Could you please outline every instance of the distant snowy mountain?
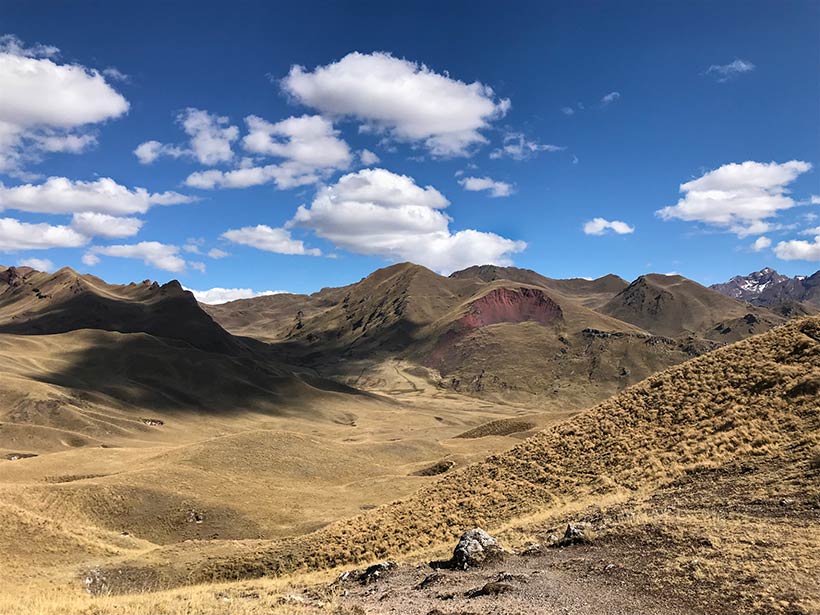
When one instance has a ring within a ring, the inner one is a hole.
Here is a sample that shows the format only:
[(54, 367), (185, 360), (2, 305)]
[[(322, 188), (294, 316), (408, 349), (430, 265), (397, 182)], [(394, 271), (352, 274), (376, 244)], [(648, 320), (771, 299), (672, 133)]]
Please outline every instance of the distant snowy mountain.
[(723, 294), (736, 299), (747, 301), (756, 305), (771, 307), (795, 302), (807, 304), (816, 307), (820, 307), (820, 270), (810, 276), (801, 276), (789, 277), (781, 274), (769, 267), (745, 276), (736, 276), (724, 283), (712, 285), (711, 288)]
[(753, 272), (745, 276), (736, 276), (724, 283), (712, 285), (711, 288), (723, 294), (736, 299), (750, 301), (755, 298), (760, 296), (766, 289), (774, 285), (777, 285), (792, 279), (787, 276), (780, 274), (775, 270), (767, 267), (759, 271)]

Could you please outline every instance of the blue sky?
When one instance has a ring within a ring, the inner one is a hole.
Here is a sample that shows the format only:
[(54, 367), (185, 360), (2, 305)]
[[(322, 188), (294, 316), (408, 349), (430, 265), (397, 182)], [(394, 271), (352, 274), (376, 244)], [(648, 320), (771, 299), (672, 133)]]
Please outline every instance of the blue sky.
[[(0, 263), (11, 265), (42, 259), (47, 267), (71, 266), (114, 282), (178, 278), (187, 288), (307, 291), (353, 282), (389, 262), (413, 260), (442, 272), (485, 261), (527, 267), (553, 277), (595, 277), (612, 272), (631, 280), (644, 272), (678, 272), (707, 285), (769, 265), (792, 276), (820, 269), (820, 185), (817, 171), (820, 133), (820, 3), (810, 2), (449, 2), (231, 3), (0, 2), (0, 152)], [(205, 295), (212, 299), (249, 293)]]

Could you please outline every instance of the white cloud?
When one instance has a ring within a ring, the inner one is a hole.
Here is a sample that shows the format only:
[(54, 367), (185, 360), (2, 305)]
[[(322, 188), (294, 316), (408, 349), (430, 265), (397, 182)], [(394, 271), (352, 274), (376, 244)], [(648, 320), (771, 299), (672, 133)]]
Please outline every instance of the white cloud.
[(575, 114), (575, 112), (574, 108), (568, 106), (561, 108), (561, 111), (564, 115), (571, 116)]
[(715, 77), (718, 82), (726, 82), (740, 75), (753, 71), (756, 67), (753, 63), (743, 60), (737, 59), (730, 63), (722, 65), (711, 65), (704, 73)]
[(475, 264), (511, 265), (511, 255), (525, 249), (526, 243), (505, 238), (495, 234), (469, 230), (454, 232), (449, 230), (450, 218), (441, 211), (450, 203), (441, 193), (431, 186), (419, 187), (411, 177), (395, 174), (383, 169), (364, 169), (341, 177), (337, 183), (320, 189), (310, 206), (300, 206), (288, 225), (307, 228), (341, 248), (355, 253), (379, 256), (392, 261), (410, 260), (443, 272), (448, 272)]
[(140, 163), (145, 165), (150, 164), (162, 156), (166, 156), (174, 158), (179, 158), (187, 155), (191, 152), (177, 146), (165, 144), (155, 140), (151, 140), (142, 143), (135, 148), (134, 153)]
[(735, 233), (741, 237), (753, 234), (761, 234), (776, 228), (769, 220), (782, 211), (798, 205), (789, 195), (787, 187), (801, 174), (810, 170), (813, 166), (807, 162), (793, 160), (782, 164), (749, 161), (724, 165), (680, 186), (680, 191), (685, 195), (675, 206), (668, 206), (656, 212), (663, 220), (676, 219), (707, 224)]
[(459, 180), (459, 184), (467, 191), (488, 191), (492, 197), (504, 197), (509, 196), (514, 193), (514, 189), (513, 185), (506, 182), (493, 180), (488, 177), (467, 177)]
[(46, 132), (39, 134), (34, 134), (30, 135), (31, 141), (44, 152), (57, 153), (72, 153), (76, 154), (81, 153), (97, 143), (96, 137), (91, 134), (62, 134), (51, 132)]
[(300, 66), (293, 66), (282, 82), (283, 89), (296, 100), (329, 115), (353, 117), (363, 122), (365, 129), (383, 133), (399, 141), (423, 142), (432, 154), (438, 156), (466, 156), (473, 146), (487, 142), (480, 131), (487, 128), (492, 120), (503, 116), (511, 106), (509, 100), (496, 98), (491, 88), (478, 82), (468, 84), (437, 73), (425, 66), (379, 52), (368, 54), (354, 52), (331, 64), (309, 71)]
[(606, 106), (619, 100), (621, 96), (619, 92), (613, 91), (603, 96), (600, 102), (602, 106)]
[(150, 193), (144, 188), (137, 188), (130, 190), (109, 178), (103, 178), (93, 181), (73, 181), (63, 177), (51, 177), (41, 184), (25, 184), (12, 187), (7, 187), (0, 183), (0, 209), (13, 209), (37, 213), (62, 214), (81, 212), (94, 212), (115, 215), (145, 213), (152, 205), (169, 205), (194, 202), (194, 198), (174, 192)]
[(27, 48), (20, 39), (14, 35), (7, 34), (0, 36), (0, 53), (7, 53), (12, 55), (28, 57), (54, 57), (59, 55), (60, 50), (56, 46), (46, 45), (37, 43)]
[(197, 290), (186, 288), (184, 289), (191, 292), (199, 302), (212, 305), (221, 304), (239, 299), (243, 299), (280, 294), (287, 292), (285, 291), (255, 291), (249, 288), (227, 288), (216, 287), (206, 290)]
[(72, 218), (71, 227), (80, 233), (89, 237), (98, 236), (114, 238), (129, 237), (137, 234), (143, 225), (143, 221), (137, 218), (127, 217), (118, 217), (100, 213), (90, 212), (75, 213)]
[(611, 221), (598, 217), (585, 223), (583, 229), (584, 233), (588, 235), (604, 235), (608, 229), (617, 234), (630, 234), (634, 232), (635, 228), (624, 222), (616, 220)]
[(380, 163), (380, 158), (375, 153), (367, 149), (362, 149), (359, 153), (359, 157), (363, 165), (367, 166), (371, 166)]
[(53, 262), (47, 259), (33, 258), (27, 258), (19, 261), (18, 266), (30, 267), (33, 269), (44, 272), (49, 272), (53, 270), (54, 266)]
[(205, 273), (206, 271), (206, 264), (202, 262), (194, 261), (188, 261), (188, 265), (193, 269), (198, 271), (201, 273)]
[(281, 189), (287, 189), (307, 185), (311, 185), (321, 181), (322, 175), (315, 169), (307, 167), (298, 163), (287, 162), (273, 165), (244, 167), (225, 172), (216, 169), (192, 173), (185, 181), (186, 186), (203, 189), (226, 188), (244, 188), (266, 184), (271, 182)]
[(204, 189), (223, 188), (244, 188), (273, 182), (280, 190), (316, 183), (328, 177), (333, 171), (346, 169), (350, 165), (353, 156), (346, 142), (339, 138), (331, 122), (318, 115), (311, 116), (306, 115), (299, 117), (291, 117), (274, 124), (256, 116), (247, 117), (248, 134), (243, 138), (243, 148), (258, 156), (271, 156), (285, 158), (284, 162), (260, 166), (250, 159), (243, 160), (237, 169), (224, 172), (214, 169), (192, 173), (186, 180), (186, 184), (192, 187)]
[(163, 270), (173, 272), (181, 272), (185, 270), (187, 264), (179, 255), (179, 250), (177, 246), (151, 241), (134, 244), (103, 246), (94, 246), (88, 251), (93, 255), (102, 255), (125, 258), (140, 259), (147, 265)]
[(214, 259), (221, 259), (229, 256), (229, 252), (216, 248), (211, 248), (207, 253), (207, 257)]
[(78, 247), (87, 243), (88, 238), (84, 235), (67, 226), (55, 226), (44, 223), (27, 223), (11, 218), (0, 218), (0, 251), (7, 251), (41, 249), (46, 249), (60, 247)]
[(820, 235), (820, 226), (812, 228), (810, 228), (800, 232), (801, 235), (807, 235), (816, 236)]
[(812, 195), (810, 198), (810, 203), (814, 205), (820, 204), (820, 196), (816, 195)]
[(248, 133), (243, 139), (243, 146), (247, 151), (257, 154), (284, 158), (314, 168), (345, 168), (351, 163), (352, 155), (347, 144), (338, 137), (339, 132), (334, 129), (330, 121), (318, 115), (304, 115), (300, 117), (290, 117), (274, 124), (256, 116), (250, 116), (246, 118)]
[(504, 157), (509, 157), (515, 160), (523, 160), (531, 158), (541, 151), (553, 152), (562, 151), (567, 148), (549, 144), (541, 144), (537, 142), (526, 138), (524, 134), (520, 133), (507, 133), (504, 137), (504, 142), (502, 146), (494, 150), (490, 154), (490, 158), (497, 159)]
[(201, 164), (212, 165), (229, 161), (234, 157), (230, 144), (238, 138), (239, 132), (238, 127), (230, 125), (228, 117), (214, 115), (204, 110), (189, 108), (178, 116), (178, 120), (187, 134), (191, 137), (190, 146), (194, 156)]
[(130, 76), (115, 67), (108, 67), (101, 71), (103, 75), (113, 81), (117, 81), (121, 82), (126, 83), (130, 82)]
[(231, 229), (223, 233), (222, 237), (234, 243), (250, 246), (262, 250), (282, 254), (319, 256), (322, 252), (318, 249), (309, 249), (305, 247), (303, 242), (292, 238), (289, 230), (281, 228), (274, 228), (264, 225), (258, 225), (254, 227), (245, 227), (238, 229)]
[(772, 246), (772, 242), (770, 238), (763, 236), (759, 236), (752, 245), (752, 249), (756, 252), (759, 252)]
[(82, 256), (81, 260), (85, 265), (90, 266), (95, 266), (100, 262), (100, 258), (96, 255), (92, 253), (88, 252)]
[(79, 152), (96, 143), (94, 136), (81, 131), (87, 127), (123, 115), (129, 108), (128, 102), (108, 84), (101, 72), (76, 64), (58, 64), (52, 58), (58, 54), (58, 48), (39, 45), (26, 48), (20, 40), (12, 36), (0, 37), (0, 172), (15, 175), (25, 175), (23, 168), (26, 163), (38, 161), (43, 152)]
[(778, 243), (774, 249), (776, 256), (783, 260), (802, 260), (820, 262), (820, 233), (815, 237), (813, 242), (802, 240), (793, 240)]
[(177, 158), (185, 156), (194, 158), (202, 164), (210, 166), (231, 161), (234, 156), (231, 144), (238, 139), (240, 129), (230, 124), (229, 118), (191, 107), (178, 114), (177, 121), (189, 137), (188, 147), (160, 143), (155, 140), (145, 141), (133, 151), (141, 164), (150, 164), (162, 155)]

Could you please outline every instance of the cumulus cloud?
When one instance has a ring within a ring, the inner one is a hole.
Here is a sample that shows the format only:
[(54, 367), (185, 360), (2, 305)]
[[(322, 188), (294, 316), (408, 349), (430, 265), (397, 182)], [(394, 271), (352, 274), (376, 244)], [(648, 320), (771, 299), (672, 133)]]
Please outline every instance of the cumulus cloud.
[(707, 224), (736, 234), (741, 237), (768, 232), (777, 227), (769, 221), (781, 211), (798, 205), (789, 195), (787, 187), (801, 174), (809, 171), (813, 166), (808, 162), (793, 160), (785, 163), (764, 163), (749, 161), (724, 165), (680, 186), (680, 190), (684, 195), (676, 205), (665, 207), (655, 213), (665, 220), (676, 219)]
[(488, 177), (466, 177), (459, 180), (459, 184), (467, 191), (488, 191), (492, 197), (504, 197), (509, 196), (514, 193), (514, 188), (512, 184), (506, 182), (493, 180)]
[(243, 148), (252, 153), (284, 158), (313, 167), (344, 168), (351, 163), (352, 156), (348, 145), (338, 137), (338, 131), (334, 129), (330, 121), (318, 115), (304, 115), (300, 117), (291, 117), (276, 123), (271, 123), (257, 116), (250, 116), (246, 118), (248, 133), (243, 139)]
[(449, 229), (450, 219), (442, 210), (450, 204), (438, 190), (430, 186), (420, 187), (411, 177), (395, 174), (383, 169), (364, 169), (343, 176), (334, 184), (320, 189), (310, 206), (300, 206), (288, 225), (307, 228), (341, 248), (355, 253), (378, 256), (393, 261), (410, 260), (442, 272), (448, 272), (475, 264), (511, 265), (511, 255), (525, 249), (526, 243), (508, 239), (495, 234), (470, 230), (453, 232)]
[(188, 265), (193, 269), (198, 271), (201, 273), (206, 273), (206, 264), (202, 262), (196, 261), (188, 261)]
[(619, 100), (621, 96), (619, 92), (613, 91), (602, 97), (600, 102), (602, 106), (607, 106)]
[[(183, 272), (186, 268), (186, 261), (179, 256), (179, 247), (152, 241), (129, 244), (91, 247), (88, 254), (92, 256), (101, 255), (124, 258), (141, 259), (146, 265), (170, 272)], [(83, 262), (88, 265), (96, 264), (96, 262), (87, 262), (84, 258)]]
[(193, 158), (205, 165), (210, 166), (231, 161), (234, 157), (232, 143), (238, 139), (239, 133), (238, 127), (230, 124), (229, 118), (191, 107), (186, 109), (177, 115), (177, 122), (190, 138), (186, 147), (162, 143), (153, 139), (140, 144), (134, 151), (140, 163), (149, 165), (162, 156), (177, 158), (185, 156)]
[(746, 73), (752, 72), (756, 67), (753, 63), (743, 60), (737, 59), (730, 63), (721, 65), (714, 64), (708, 67), (704, 74), (714, 77), (719, 82), (726, 82), (739, 76)]
[(423, 143), (432, 154), (438, 156), (465, 156), (475, 146), (487, 142), (481, 132), (494, 120), (505, 115), (511, 105), (508, 99), (498, 99), (491, 88), (479, 82), (466, 83), (435, 72), (428, 67), (381, 52), (366, 54), (352, 52), (336, 62), (310, 70), (295, 64), (281, 83), (283, 90), (296, 100), (327, 115), (352, 117), (361, 121), (365, 130), (382, 133), (399, 141)]
[(562, 113), (567, 116), (571, 116), (575, 114), (575, 109), (571, 107), (567, 106), (566, 106), (561, 109)]
[(49, 259), (33, 258), (27, 258), (19, 261), (18, 266), (30, 267), (36, 270), (44, 272), (49, 272), (53, 270), (54, 266), (53, 262)]
[(194, 198), (170, 191), (161, 193), (149, 193), (146, 189), (138, 187), (131, 190), (117, 183), (112, 178), (103, 178), (93, 181), (73, 181), (64, 177), (51, 177), (41, 184), (25, 184), (12, 187), (7, 187), (0, 183), (0, 209), (12, 209), (36, 213), (61, 214), (80, 212), (93, 212), (114, 215), (144, 213), (153, 205), (170, 205), (194, 202)]
[(94, 266), (100, 263), (100, 258), (96, 254), (90, 253), (86, 253), (80, 258), (84, 265), (90, 266)]
[(779, 242), (774, 249), (775, 255), (782, 260), (803, 260), (816, 262), (820, 262), (820, 233), (815, 237), (813, 242), (802, 240), (794, 240)]
[(597, 217), (584, 224), (583, 232), (588, 235), (602, 235), (609, 231), (619, 234), (630, 234), (634, 232), (635, 228), (624, 222), (616, 220), (610, 221), (600, 217)]
[(8, 251), (76, 247), (84, 245), (88, 242), (88, 237), (67, 226), (60, 225), (55, 226), (44, 223), (25, 223), (13, 218), (0, 218), (0, 251)]
[(100, 213), (90, 212), (75, 213), (72, 218), (71, 227), (82, 234), (90, 237), (97, 236), (116, 238), (129, 237), (137, 234), (143, 225), (143, 221), (137, 218), (129, 217), (118, 217)]
[(214, 169), (192, 173), (186, 180), (187, 185), (201, 189), (226, 188), (243, 188), (272, 182), (281, 189), (313, 184), (326, 178), (334, 171), (346, 169), (351, 163), (353, 156), (346, 142), (341, 139), (330, 121), (318, 115), (311, 116), (306, 115), (299, 117), (291, 117), (274, 124), (256, 116), (250, 116), (245, 119), (249, 133), (241, 140), (245, 150), (258, 156), (269, 156), (286, 159), (281, 163), (259, 166), (249, 159), (242, 161), (239, 168), (225, 172)]
[(25, 163), (38, 162), (44, 152), (60, 152), (77, 153), (85, 150), (96, 142), (94, 135), (84, 132), (90, 126), (122, 115), (127, 112), (129, 105), (125, 98), (107, 83), (102, 73), (78, 64), (59, 64), (54, 60), (59, 50), (55, 47), (38, 45), (27, 47), (16, 37), (4, 36), (0, 38), (0, 144), (0, 173), (26, 177), (24, 169)]
[(229, 256), (229, 252), (216, 248), (211, 248), (207, 253), (207, 257), (214, 259), (221, 259)]
[(287, 291), (255, 291), (250, 288), (227, 288), (216, 287), (206, 290), (197, 290), (186, 288), (184, 289), (191, 292), (199, 302), (212, 305), (225, 303), (236, 300), (256, 297), (273, 295), (285, 293)]
[(524, 134), (520, 133), (507, 133), (504, 137), (503, 145), (490, 153), (490, 158), (497, 159), (507, 157), (517, 160), (525, 160), (534, 157), (537, 153), (542, 151), (551, 152), (564, 151), (565, 147), (548, 144), (541, 144), (536, 141), (526, 138)]
[(312, 249), (306, 248), (303, 242), (292, 238), (289, 230), (281, 228), (273, 228), (266, 225), (258, 225), (253, 227), (245, 227), (238, 229), (232, 229), (223, 233), (221, 237), (235, 243), (249, 246), (266, 251), (283, 254), (320, 256), (322, 252), (318, 249)]
[(373, 152), (367, 149), (362, 149), (359, 153), (359, 157), (362, 163), (366, 166), (371, 166), (380, 162), (380, 158)]
[(765, 236), (759, 236), (752, 245), (753, 251), (758, 252), (768, 248), (772, 245), (772, 240)]
[(162, 156), (166, 156), (174, 158), (179, 158), (189, 154), (189, 150), (177, 146), (165, 144), (155, 140), (151, 140), (142, 143), (135, 148), (134, 153), (140, 163), (146, 165), (152, 163)]

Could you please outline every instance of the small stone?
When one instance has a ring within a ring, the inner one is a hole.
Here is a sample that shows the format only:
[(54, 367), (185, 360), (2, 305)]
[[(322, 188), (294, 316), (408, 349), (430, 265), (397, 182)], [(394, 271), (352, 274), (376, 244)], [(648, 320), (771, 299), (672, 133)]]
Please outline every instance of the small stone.
[(421, 582), (414, 586), (414, 589), (419, 590), (423, 590), (440, 581), (442, 577), (442, 574), (436, 572), (426, 576)]
[(510, 584), (501, 582), (489, 582), (480, 588), (472, 589), (465, 593), (465, 597), (470, 598), (474, 598), (484, 596), (496, 596), (502, 594), (511, 592), (515, 590), (514, 586)]

